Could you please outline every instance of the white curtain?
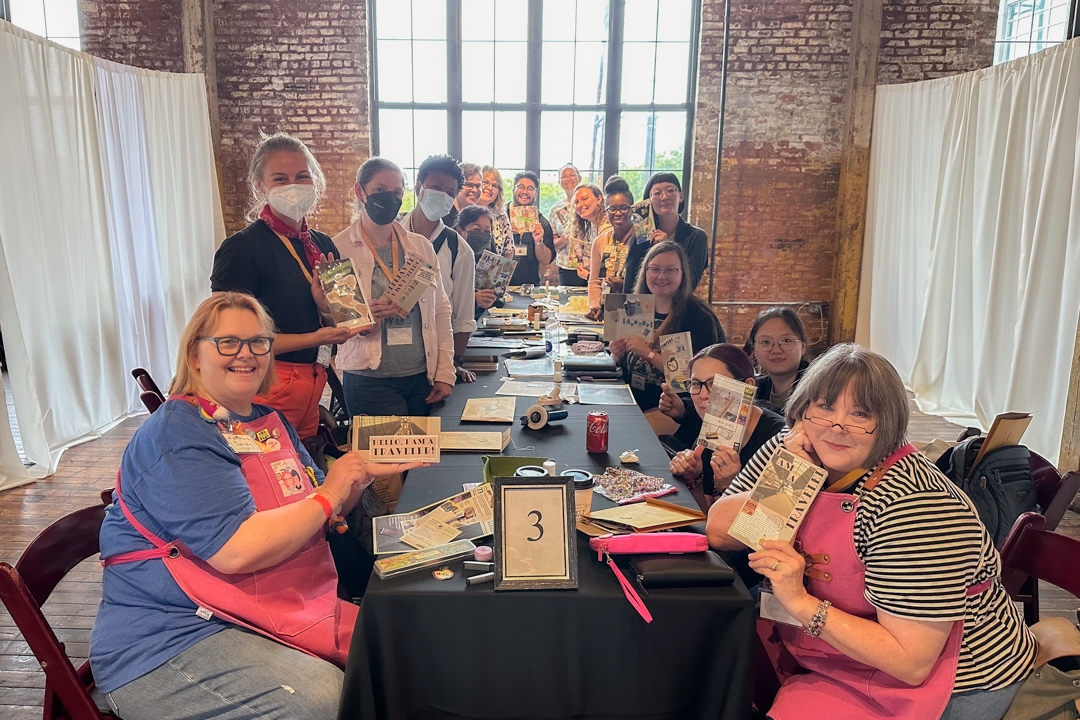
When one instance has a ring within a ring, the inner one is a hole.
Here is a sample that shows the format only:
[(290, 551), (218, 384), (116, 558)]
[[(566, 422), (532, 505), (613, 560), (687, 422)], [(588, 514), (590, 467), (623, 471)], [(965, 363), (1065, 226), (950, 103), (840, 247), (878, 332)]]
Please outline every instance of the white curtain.
[(1057, 462), (1080, 306), (1080, 160), (1080, 45), (1071, 41), (1047, 51), (973, 73), (911, 85), (878, 87), (876, 100), (859, 339), (891, 359), (914, 391), (921, 410), (987, 428), (998, 412), (1027, 410), (1035, 415), (1023, 442), (1053, 462)]
[[(41, 471), (53, 472), (64, 448), (96, 436), (141, 407), (130, 371), (135, 366), (145, 366), (162, 386), (170, 380), (177, 339), (188, 315), (208, 293), (213, 250), (224, 236), (202, 75), (180, 76), (148, 72), (101, 61), (42, 39), (0, 20), (0, 95), (7, 105), (0, 117), (0, 274), (0, 329), (3, 333), (17, 418), (26, 456)], [(10, 429), (2, 422), (0, 444), (7, 469)]]

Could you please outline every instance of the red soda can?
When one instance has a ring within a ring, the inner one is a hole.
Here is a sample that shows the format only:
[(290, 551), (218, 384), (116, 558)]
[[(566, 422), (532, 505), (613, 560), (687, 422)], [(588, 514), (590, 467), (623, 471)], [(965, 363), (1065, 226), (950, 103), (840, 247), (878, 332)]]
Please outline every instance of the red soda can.
[(587, 426), (586, 449), (588, 453), (606, 453), (608, 449), (609, 419), (607, 412), (597, 411), (590, 411), (587, 416)]

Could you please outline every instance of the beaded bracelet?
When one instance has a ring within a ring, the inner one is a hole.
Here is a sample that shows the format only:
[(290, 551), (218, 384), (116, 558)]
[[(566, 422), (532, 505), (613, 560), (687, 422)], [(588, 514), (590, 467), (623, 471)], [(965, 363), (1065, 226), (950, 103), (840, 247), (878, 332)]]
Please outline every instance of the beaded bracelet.
[(816, 613), (808, 625), (804, 630), (805, 634), (812, 637), (818, 637), (826, 622), (828, 609), (831, 604), (828, 600), (819, 601)]

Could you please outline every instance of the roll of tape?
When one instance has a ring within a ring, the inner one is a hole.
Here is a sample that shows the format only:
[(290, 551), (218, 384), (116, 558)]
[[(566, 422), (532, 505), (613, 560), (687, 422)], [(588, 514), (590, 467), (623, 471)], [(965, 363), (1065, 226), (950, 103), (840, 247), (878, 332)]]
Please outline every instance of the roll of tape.
[(526, 426), (531, 429), (538, 430), (544, 427), (550, 422), (565, 419), (568, 415), (568, 411), (564, 410), (554, 410), (550, 411), (541, 405), (533, 405), (528, 408), (525, 415), (520, 418), (522, 426)]
[(490, 562), (493, 556), (493, 551), (491, 547), (482, 545), (475, 548), (474, 555), (475, 560), (483, 562)]

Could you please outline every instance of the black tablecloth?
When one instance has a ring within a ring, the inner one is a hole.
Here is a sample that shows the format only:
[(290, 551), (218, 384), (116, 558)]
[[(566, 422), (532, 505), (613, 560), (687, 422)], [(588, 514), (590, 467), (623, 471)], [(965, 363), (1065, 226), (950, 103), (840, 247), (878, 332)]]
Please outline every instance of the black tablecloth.
[[(373, 575), (364, 598), (346, 670), (340, 720), (359, 718), (747, 718), (749, 712), (753, 650), (754, 607), (742, 582), (726, 588), (639, 591), (655, 620), (648, 625), (629, 604), (611, 570), (588, 551), (587, 538), (578, 533), (579, 590), (494, 592), (492, 584), (467, 587), (461, 561), (450, 564), (454, 578), (439, 582), (426, 570), (383, 582)], [(670, 478), (667, 457), (637, 406), (604, 406), (610, 417), (609, 455), (592, 456), (585, 452), (585, 417), (591, 406), (570, 405), (568, 418), (538, 432), (513, 424), (512, 443), (503, 454), (555, 458), (560, 471), (569, 467), (601, 472), (609, 465), (617, 465), (620, 451), (638, 448), (642, 472)], [(410, 473), (396, 510), (408, 512), (461, 491), (463, 482), (481, 481), (480, 453), (444, 453), (440, 465)], [(438, 411), (444, 430), (503, 430), (504, 424), (459, 422), (461, 412), (468, 397), (492, 397), (502, 372), (480, 375), (477, 383), (456, 386), (452, 395)], [(697, 505), (679, 481), (669, 480), (681, 490), (663, 499), (689, 507)], [(518, 416), (536, 400), (517, 398)], [(613, 504), (593, 493), (593, 510)]]

